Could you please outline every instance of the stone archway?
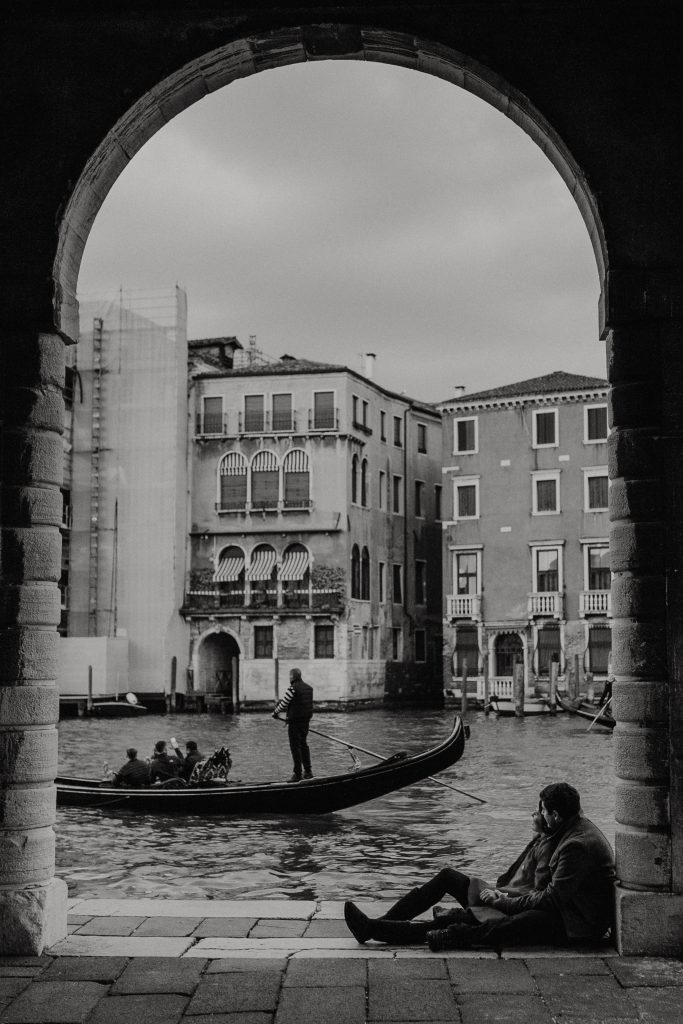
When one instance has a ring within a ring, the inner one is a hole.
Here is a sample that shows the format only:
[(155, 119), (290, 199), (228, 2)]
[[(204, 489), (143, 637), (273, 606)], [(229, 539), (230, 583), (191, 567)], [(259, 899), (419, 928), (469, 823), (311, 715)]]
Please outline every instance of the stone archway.
[[(0, 952), (35, 953), (65, 932), (65, 890), (54, 877), (54, 791), (57, 703), (55, 690), (61, 502), (63, 339), (75, 339), (75, 289), (81, 252), (102, 199), (130, 157), (159, 126), (207, 92), (247, 74), (303, 60), (337, 58), (383, 60), (439, 75), (480, 95), (522, 126), (554, 161), (581, 209), (592, 240), (602, 284), (601, 324), (607, 343), (613, 432), (610, 442), (614, 643), (615, 765), (617, 776), (618, 939), (623, 952), (677, 952), (683, 899), (683, 772), (679, 742), (683, 732), (683, 533), (683, 357), (681, 349), (683, 233), (670, 211), (681, 207), (678, 69), (681, 38), (673, 10), (649, 11), (644, 0), (613, 12), (613, 5), (597, 5), (588, 13), (580, 0), (544, 7), (528, 0), (503, 5), (482, 0), (463, 5), (440, 1), (428, 5), (382, 4), (367, 27), (367, 9), (337, 4), (333, 26), (324, 2), (294, 8), (246, 2), (238, 11), (209, 3), (197, 14), (152, 3), (94, 22), (60, 11), (45, 20), (17, 11), (5, 32), (3, 123), (16, 144), (3, 160), (6, 236), (15, 239), (11, 265), (4, 269), (5, 297), (0, 315), (3, 347), (2, 617), (0, 621), (0, 768), (4, 827), (0, 836)], [(633, 90), (633, 67), (648, 88)]]
[(197, 682), (197, 693), (205, 695), (205, 699), (219, 701), (221, 712), (232, 713), (239, 710), (240, 698), (240, 665), (241, 651), (239, 645), (230, 632), (220, 629), (216, 629), (203, 634), (199, 639), (193, 660), (196, 664), (194, 677)]

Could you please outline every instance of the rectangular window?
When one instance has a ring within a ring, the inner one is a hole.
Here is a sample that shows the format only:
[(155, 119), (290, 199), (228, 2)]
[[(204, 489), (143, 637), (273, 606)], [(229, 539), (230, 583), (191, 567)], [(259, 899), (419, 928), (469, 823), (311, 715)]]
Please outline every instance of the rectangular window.
[(400, 564), (393, 564), (392, 569), (392, 583), (393, 585), (392, 600), (394, 604), (401, 604), (403, 600), (403, 591), (402, 580), (403, 566)]
[(588, 549), (588, 570), (587, 589), (593, 591), (600, 591), (609, 590), (611, 585), (611, 577), (609, 559), (609, 548), (606, 546), (592, 547)]
[(458, 626), (456, 642), (456, 674), (458, 678), (462, 678), (466, 669), (468, 680), (478, 674), (479, 651), (478, 632), (476, 626), (464, 624)]
[(599, 406), (589, 406), (585, 408), (585, 441), (588, 443), (603, 442), (607, 440), (608, 429), (607, 412), (607, 405), (601, 405)]
[(378, 597), (379, 603), (385, 603), (385, 563), (381, 562), (378, 562)]
[(435, 485), (434, 489), (435, 509), (434, 514), (436, 520), (441, 520), (442, 516), (442, 485)]
[(242, 473), (226, 474), (221, 474), (220, 479), (220, 505), (221, 509), (226, 510), (245, 509), (247, 496), (247, 476), (246, 471)]
[(415, 603), (419, 605), (426, 605), (426, 562), (422, 560), (416, 560), (415, 565)]
[(354, 425), (359, 424), (359, 400), (358, 396), (354, 395), (352, 397), (352, 416)]
[(540, 549), (536, 551), (536, 574), (535, 589), (537, 593), (554, 593), (559, 591), (559, 549)]
[(423, 481), (415, 481), (415, 508), (414, 513), (416, 517), (424, 517), (424, 491), (425, 485)]
[(588, 471), (585, 475), (586, 482), (585, 487), (585, 511), (606, 511), (608, 508), (608, 496), (609, 490), (608, 477), (605, 471), (596, 472)]
[(427, 425), (418, 422), (417, 427), (417, 451), (420, 453), (427, 453)]
[(314, 628), (314, 656), (316, 659), (329, 658), (334, 658), (334, 627), (331, 625), (316, 625)]
[(369, 407), (367, 401), (363, 400), (362, 403), (362, 424), (366, 429), (368, 426), (368, 411)]
[(273, 656), (273, 626), (254, 626), (254, 659), (271, 659)]
[(611, 660), (611, 629), (605, 626), (590, 627), (588, 641), (589, 669), (593, 674), (604, 675), (608, 674)]
[(334, 392), (330, 391), (314, 392), (313, 429), (335, 429), (335, 421)]
[(272, 429), (275, 431), (289, 431), (293, 429), (292, 400), (292, 395), (288, 393), (272, 395)]
[(415, 629), (415, 662), (426, 662), (426, 633), (424, 629)]
[(461, 479), (454, 482), (454, 519), (463, 519), (476, 518), (479, 516), (478, 485), (478, 481), (470, 479)]
[(386, 429), (386, 411), (380, 411), (380, 435), (381, 441), (386, 442), (387, 438)]
[(477, 448), (477, 418), (467, 418), (454, 421), (454, 453), (463, 453), (476, 452)]
[(246, 395), (244, 401), (244, 429), (248, 432), (263, 432), (265, 424), (264, 409), (264, 395)]
[(559, 491), (559, 485), (560, 481), (559, 472), (550, 473), (532, 473), (532, 511), (533, 515), (556, 514), (560, 512)]
[(538, 672), (540, 676), (548, 677), (550, 674), (550, 666), (553, 661), (558, 661), (558, 672), (561, 651), (559, 626), (553, 623), (545, 626), (538, 631), (537, 654), (538, 652)]
[(378, 508), (383, 511), (386, 507), (386, 473), (383, 471), (379, 471), (378, 478)]
[(392, 660), (399, 661), (402, 659), (402, 632), (400, 627), (394, 627), (392, 630)]
[(394, 475), (392, 481), (392, 511), (396, 514), (402, 514), (403, 510), (403, 477)]
[(205, 397), (203, 400), (203, 414), (202, 433), (207, 434), (223, 434), (223, 398), (219, 396), (217, 397)]
[(466, 596), (476, 595), (478, 592), (478, 577), (477, 556), (476, 552), (458, 552), (455, 557), (455, 578), (456, 594)]
[(533, 416), (533, 447), (540, 447), (557, 446), (558, 442), (557, 417), (557, 410), (551, 410), (549, 411), (534, 411)]
[(398, 447), (402, 447), (402, 418), (394, 416), (393, 420), (394, 430), (394, 445)]

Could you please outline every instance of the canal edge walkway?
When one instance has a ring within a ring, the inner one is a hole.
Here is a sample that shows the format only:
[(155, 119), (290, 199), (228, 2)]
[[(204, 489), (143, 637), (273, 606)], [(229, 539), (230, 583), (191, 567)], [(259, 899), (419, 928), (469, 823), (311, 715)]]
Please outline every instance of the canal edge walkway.
[[(149, 1024), (290, 1024), (362, 1024), (435, 1022), (529, 1024), (618, 1022), (664, 1024), (683, 1019), (683, 961), (671, 958), (620, 958), (612, 947), (553, 950), (541, 947), (506, 951), (454, 951), (431, 953), (428, 948), (357, 944), (345, 928), (342, 901), (250, 900), (75, 899), (69, 900), (69, 935), (39, 957), (0, 957), (0, 1024), (109, 1024), (143, 1019)], [(389, 902), (358, 901), (373, 916), (387, 909)]]

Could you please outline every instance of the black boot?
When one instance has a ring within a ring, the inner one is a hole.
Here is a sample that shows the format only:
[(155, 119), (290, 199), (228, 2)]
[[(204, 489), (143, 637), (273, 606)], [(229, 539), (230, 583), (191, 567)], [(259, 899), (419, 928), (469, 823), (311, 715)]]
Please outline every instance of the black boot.
[(459, 923), (455, 923), (443, 929), (431, 929), (426, 936), (430, 951), (435, 952), (452, 949), (468, 950), (483, 944), (485, 929), (480, 926)]
[(349, 929), (359, 943), (364, 943), (370, 939), (390, 944), (404, 945), (415, 944), (421, 944), (426, 941), (427, 931), (433, 926), (428, 922), (397, 921), (384, 919), (373, 920), (369, 918), (351, 902), (347, 902), (344, 907), (344, 914), (346, 923)]
[(422, 892), (421, 888), (416, 887), (400, 898), (381, 918), (383, 920), (390, 920), (409, 921), (413, 918), (429, 908), (431, 904)]

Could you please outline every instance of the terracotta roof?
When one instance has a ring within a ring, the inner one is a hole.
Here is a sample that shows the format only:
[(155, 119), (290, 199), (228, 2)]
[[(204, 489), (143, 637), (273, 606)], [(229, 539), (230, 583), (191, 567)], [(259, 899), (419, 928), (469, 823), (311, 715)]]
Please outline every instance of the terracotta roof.
[(474, 401), (483, 401), (562, 392), (577, 392), (608, 388), (608, 383), (605, 379), (575, 374), (564, 371), (554, 371), (546, 375), (474, 393), (466, 393), (435, 404), (440, 405), (459, 403), (468, 404)]

